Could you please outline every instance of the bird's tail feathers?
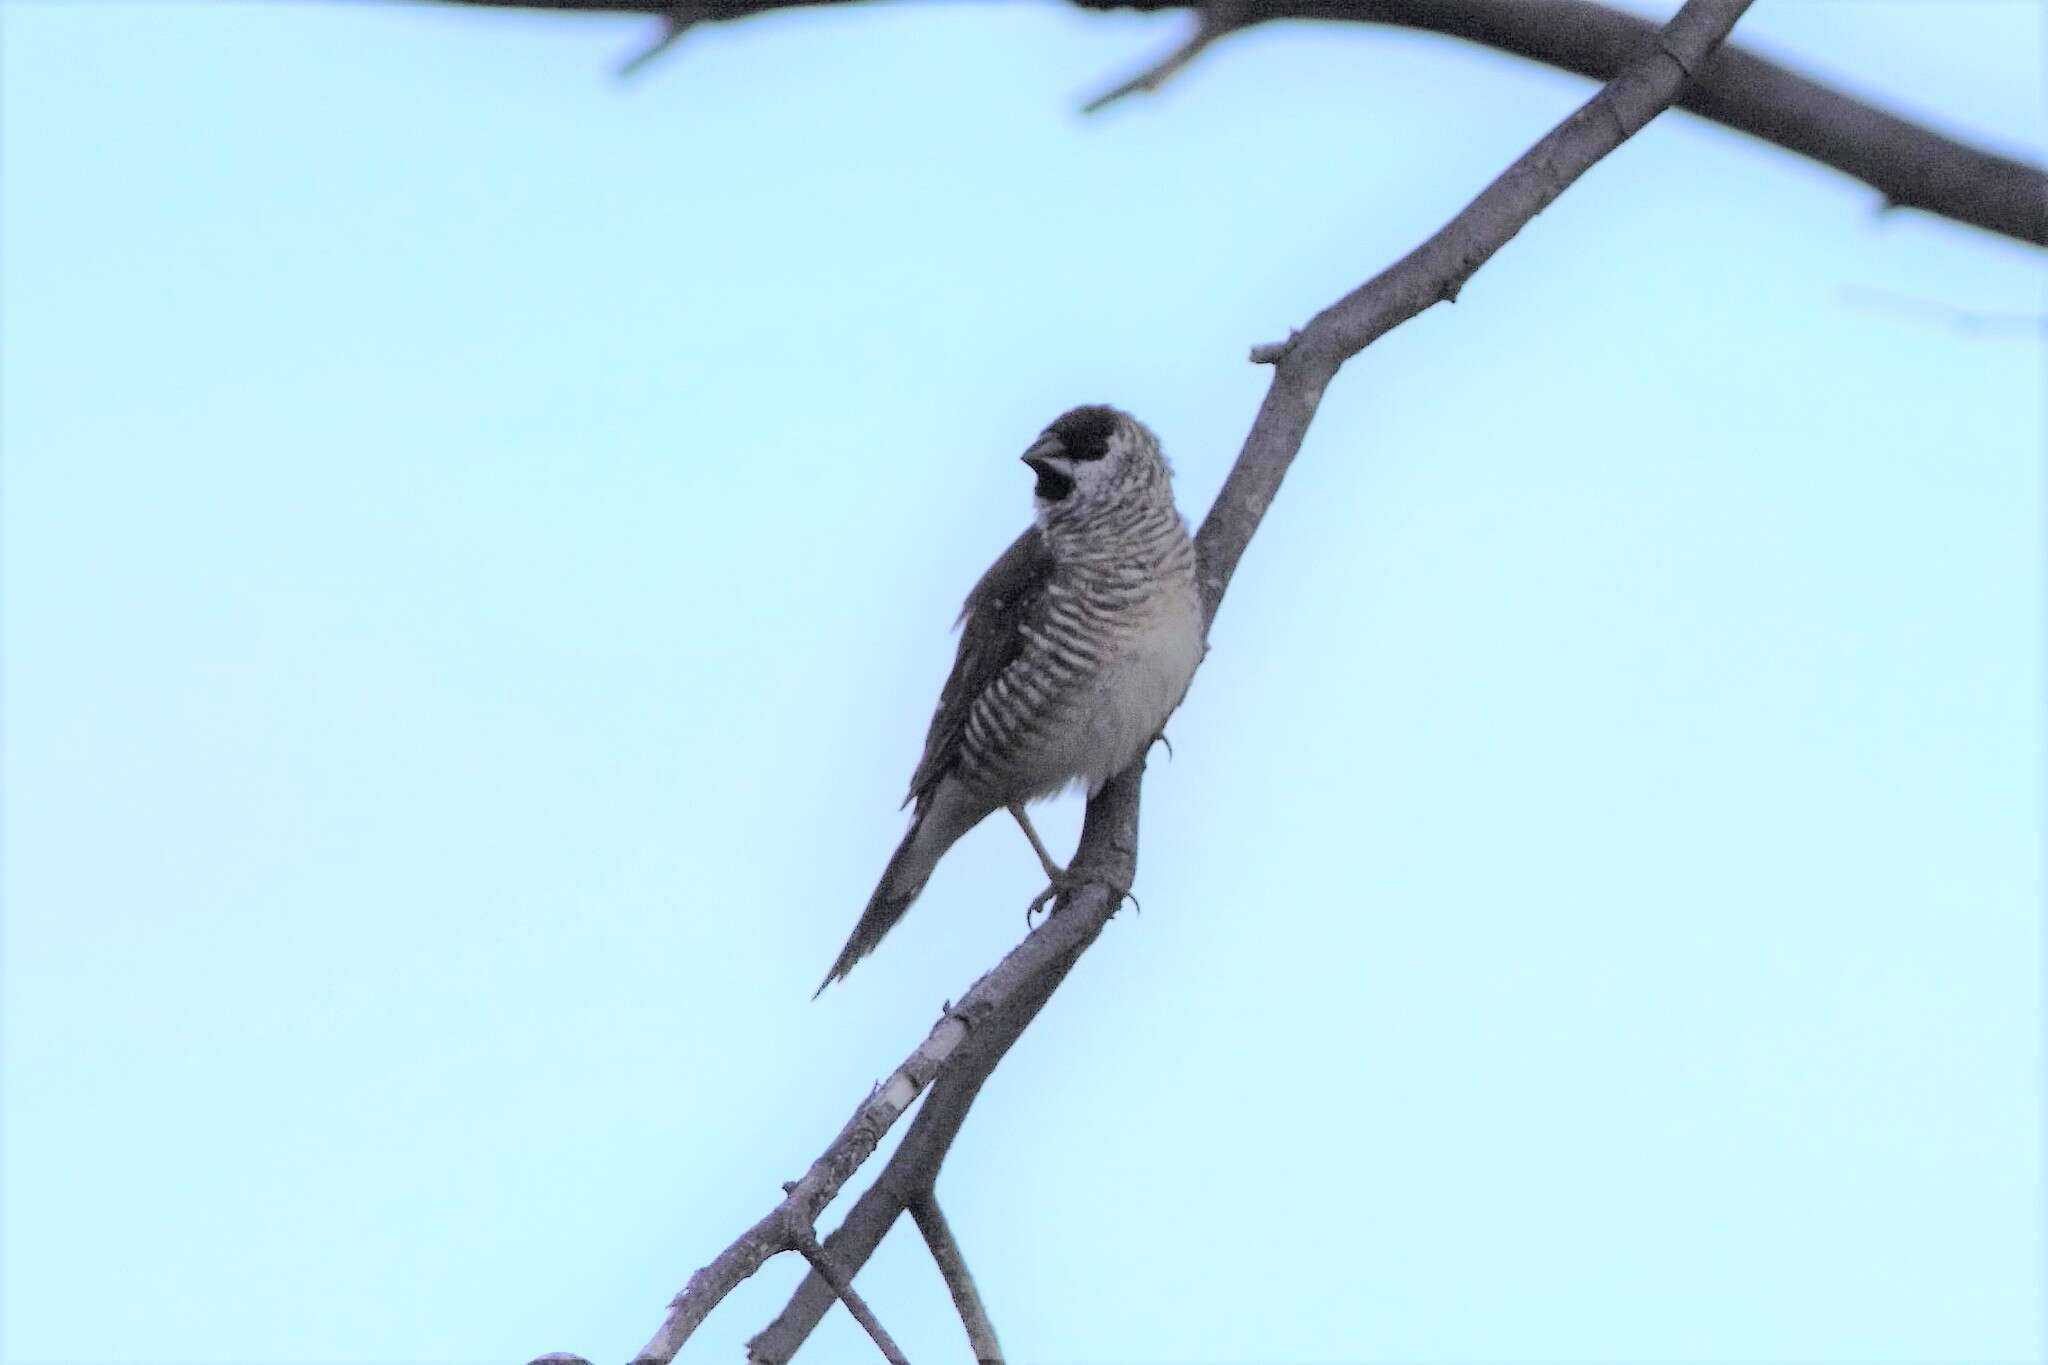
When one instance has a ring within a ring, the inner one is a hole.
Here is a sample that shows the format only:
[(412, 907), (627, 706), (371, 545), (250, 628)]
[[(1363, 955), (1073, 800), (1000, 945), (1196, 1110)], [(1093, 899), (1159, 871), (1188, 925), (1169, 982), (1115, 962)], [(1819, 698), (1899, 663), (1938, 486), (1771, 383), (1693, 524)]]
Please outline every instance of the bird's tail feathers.
[(889, 862), (854, 931), (813, 998), (817, 998), (829, 984), (845, 977), (856, 963), (873, 950), (917, 898), (941, 857), (965, 831), (941, 807), (948, 803), (934, 802), (919, 811)]
[(917, 809), (903, 838), (868, 903), (845, 948), (810, 998), (814, 1000), (825, 992), (825, 987), (846, 975), (882, 941), (929, 881), (941, 857), (996, 806), (970, 792), (957, 780), (947, 777)]

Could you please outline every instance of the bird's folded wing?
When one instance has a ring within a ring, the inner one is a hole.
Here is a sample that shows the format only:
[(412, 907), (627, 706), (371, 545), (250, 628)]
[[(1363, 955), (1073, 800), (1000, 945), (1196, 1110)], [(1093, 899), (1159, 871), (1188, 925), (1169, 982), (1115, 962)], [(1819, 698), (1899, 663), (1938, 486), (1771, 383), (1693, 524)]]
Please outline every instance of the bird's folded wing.
[(968, 595), (961, 614), (962, 632), (952, 672), (945, 683), (906, 802), (922, 803), (958, 760), (973, 705), (1025, 648), (1024, 627), (1043, 612), (1054, 561), (1037, 527), (1028, 528), (996, 561)]

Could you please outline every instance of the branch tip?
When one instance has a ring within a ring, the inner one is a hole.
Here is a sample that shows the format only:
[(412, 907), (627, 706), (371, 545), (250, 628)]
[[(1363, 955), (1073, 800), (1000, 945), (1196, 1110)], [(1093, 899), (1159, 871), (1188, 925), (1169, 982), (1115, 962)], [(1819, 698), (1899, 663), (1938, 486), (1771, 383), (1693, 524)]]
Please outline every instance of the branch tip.
[(1001, 1350), (995, 1331), (961, 1250), (937, 1202), (935, 1191), (927, 1185), (905, 1201), (905, 1206), (922, 1235), (955, 1304), (977, 1365), (1003, 1365)]
[(653, 40), (643, 49), (623, 62), (616, 71), (616, 78), (622, 81), (630, 79), (670, 48), (688, 31), (705, 17), (701, 5), (685, 5), (677, 4), (661, 17), (661, 26)]
[(1196, 8), (1196, 26), (1177, 47), (1153, 64), (1085, 103), (1080, 111), (1091, 115), (1133, 94), (1155, 92), (1217, 40), (1245, 24), (1244, 0), (1206, 0)]
[(1291, 330), (1287, 339), (1283, 342), (1254, 345), (1249, 352), (1249, 362), (1257, 365), (1277, 365), (1292, 349), (1300, 335), (1299, 330)]

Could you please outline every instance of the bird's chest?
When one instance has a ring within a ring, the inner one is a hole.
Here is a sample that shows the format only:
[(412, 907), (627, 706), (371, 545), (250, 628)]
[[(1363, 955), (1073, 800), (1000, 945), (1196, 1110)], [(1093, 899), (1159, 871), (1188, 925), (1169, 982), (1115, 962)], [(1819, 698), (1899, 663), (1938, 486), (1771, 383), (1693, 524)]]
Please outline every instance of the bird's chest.
[(1079, 693), (1070, 772), (1082, 780), (1091, 795), (1136, 758), (1152, 742), (1187, 691), (1202, 654), (1201, 613), (1192, 582), (1173, 584), (1126, 610), (1114, 624), (1100, 668)]

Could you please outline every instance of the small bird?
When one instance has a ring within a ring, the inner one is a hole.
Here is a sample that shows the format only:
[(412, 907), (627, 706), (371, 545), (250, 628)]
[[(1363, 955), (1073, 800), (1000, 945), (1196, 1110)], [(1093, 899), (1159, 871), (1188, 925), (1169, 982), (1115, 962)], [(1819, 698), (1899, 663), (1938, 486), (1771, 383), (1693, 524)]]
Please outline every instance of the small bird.
[(1005, 809), (1017, 820), (1052, 884), (1033, 906), (1065, 886), (1065, 873), (1046, 852), (1023, 807), (1080, 781), (1092, 795), (1149, 747), (1184, 696), (1205, 650), (1203, 613), (1195, 579), (1195, 550), (1172, 498), (1170, 468), (1153, 433), (1129, 415), (1105, 405), (1072, 408), (1049, 425), (1021, 456), (1036, 475), (1034, 523), (1005, 551), (970, 593), (960, 614), (961, 638), (905, 802), (914, 808), (911, 823), (857, 925), (817, 993), (849, 972), (904, 915), (949, 847), (990, 814)]

